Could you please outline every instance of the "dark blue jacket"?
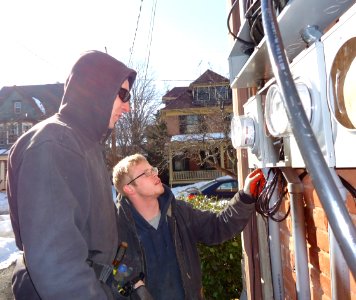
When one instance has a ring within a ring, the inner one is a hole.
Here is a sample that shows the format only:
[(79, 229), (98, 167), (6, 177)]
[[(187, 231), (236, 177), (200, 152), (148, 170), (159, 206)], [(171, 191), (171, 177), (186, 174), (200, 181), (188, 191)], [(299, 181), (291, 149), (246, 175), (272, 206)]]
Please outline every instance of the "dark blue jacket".
[[(161, 212), (161, 223), (166, 218), (168, 223), (172, 242), (175, 250), (181, 281), (178, 281), (178, 286), (181, 282), (183, 289), (184, 299), (204, 299), (202, 288), (202, 279), (199, 255), (198, 256), (197, 244), (202, 243), (208, 245), (213, 245), (221, 243), (232, 238), (241, 232), (247, 223), (255, 207), (254, 203), (250, 204), (252, 198), (241, 192), (236, 194), (225, 209), (219, 213), (194, 209), (191, 204), (180, 200), (176, 200), (169, 188), (165, 185), (165, 193), (158, 199), (168, 204), (166, 211)], [(122, 263), (126, 265), (133, 270), (131, 274), (127, 279), (133, 277), (142, 272), (147, 276), (145, 282), (150, 293), (159, 287), (152, 285), (151, 276), (156, 277), (161, 275), (159, 274), (150, 275), (148, 266), (150, 263), (144, 244), (139, 237), (141, 233), (136, 224), (137, 217), (134, 217), (132, 212), (134, 209), (128, 199), (122, 198), (119, 204), (119, 241), (124, 241), (128, 243), (128, 247), (126, 254)], [(163, 275), (165, 266), (162, 262), (161, 267)]]

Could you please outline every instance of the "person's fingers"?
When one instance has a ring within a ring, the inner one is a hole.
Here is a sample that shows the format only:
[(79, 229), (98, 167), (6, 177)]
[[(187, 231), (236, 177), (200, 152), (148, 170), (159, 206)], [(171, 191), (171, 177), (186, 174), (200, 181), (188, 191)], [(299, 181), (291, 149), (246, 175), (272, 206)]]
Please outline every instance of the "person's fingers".
[(260, 173), (254, 174), (254, 175), (250, 177), (250, 181), (255, 182), (253, 181), (257, 181), (262, 178), (263, 174), (259, 172)]
[(251, 172), (248, 176), (250, 178), (257, 174), (261, 173), (261, 170), (259, 169), (255, 169), (255, 170)]

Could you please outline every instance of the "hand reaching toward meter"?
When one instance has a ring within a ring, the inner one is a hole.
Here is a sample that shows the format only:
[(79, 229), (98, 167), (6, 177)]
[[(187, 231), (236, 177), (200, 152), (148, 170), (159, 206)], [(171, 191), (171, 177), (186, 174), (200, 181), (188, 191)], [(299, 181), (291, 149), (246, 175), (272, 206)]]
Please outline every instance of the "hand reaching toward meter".
[(256, 169), (247, 176), (245, 181), (244, 188), (244, 193), (251, 196), (256, 199), (261, 192), (264, 187), (266, 181), (262, 172), (261, 169)]

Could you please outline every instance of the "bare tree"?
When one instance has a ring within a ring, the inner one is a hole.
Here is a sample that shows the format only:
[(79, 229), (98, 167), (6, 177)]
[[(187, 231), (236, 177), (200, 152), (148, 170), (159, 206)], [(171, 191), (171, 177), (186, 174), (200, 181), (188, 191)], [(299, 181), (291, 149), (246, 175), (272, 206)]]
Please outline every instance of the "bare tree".
[(110, 139), (106, 146), (106, 154), (108, 166), (111, 169), (121, 158), (134, 153), (139, 153), (146, 154), (147, 152), (146, 148), (147, 142), (146, 131), (155, 121), (155, 116), (161, 104), (154, 82), (152, 77), (145, 76), (145, 69), (142, 65), (135, 68), (137, 72), (137, 78), (131, 90), (130, 112), (123, 114), (117, 123)]
[[(199, 123), (196, 127), (193, 134), (182, 135), (180, 140), (172, 141), (170, 145), (173, 157), (186, 158), (195, 161), (198, 165), (219, 170), (228, 175), (236, 177), (237, 172), (236, 168), (237, 164), (237, 155), (236, 151), (232, 146), (230, 135), (230, 127), (231, 113), (223, 108), (214, 107), (209, 114), (199, 115)], [(221, 163), (223, 158), (224, 164)], [(221, 155), (225, 155), (222, 159)]]

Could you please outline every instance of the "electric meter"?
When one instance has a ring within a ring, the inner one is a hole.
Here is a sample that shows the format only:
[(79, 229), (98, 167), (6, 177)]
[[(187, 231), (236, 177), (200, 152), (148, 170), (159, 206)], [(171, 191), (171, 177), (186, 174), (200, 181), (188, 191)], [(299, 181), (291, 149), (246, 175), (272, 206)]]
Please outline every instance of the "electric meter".
[(231, 136), (232, 144), (235, 149), (253, 147), (255, 142), (255, 127), (254, 122), (252, 118), (247, 116), (235, 116), (232, 118), (231, 125)]
[(291, 131), (281, 92), (280, 93), (279, 87), (274, 83), (268, 90), (266, 97), (265, 110), (265, 118), (267, 127), (271, 135), (275, 137), (280, 137), (289, 136), (291, 133)]
[(248, 100), (244, 105), (244, 115), (233, 117), (231, 124), (231, 137), (234, 148), (247, 148), (249, 168), (253, 168), (257, 167), (262, 168), (268, 165), (273, 166), (277, 161), (272, 141), (265, 135), (262, 104), (262, 95), (255, 95)]
[[(282, 95), (280, 91), (278, 86), (274, 83), (269, 89), (266, 96), (265, 115), (267, 128), (271, 134), (276, 137), (284, 137), (288, 136), (292, 134), (292, 132), (288, 118), (283, 101)], [(308, 86), (302, 82), (298, 82), (296, 79), (295, 83), (298, 94), (309, 122), (311, 122), (312, 118), (312, 112), (313, 106), (312, 99), (309, 92)]]
[(355, 99), (356, 93), (355, 81), (356, 75), (356, 37), (350, 39), (340, 47), (333, 61), (330, 76), (330, 98), (334, 101), (331, 103), (333, 115), (340, 124), (348, 129), (356, 129), (356, 103)]
[(331, 115), (333, 144), (334, 146), (336, 165), (337, 168), (356, 168), (356, 157), (355, 153), (356, 145), (356, 47), (356, 3), (351, 9), (350, 9), (339, 19), (338, 23), (329, 30), (321, 39), (324, 46), (324, 51), (327, 79), (327, 98)]

